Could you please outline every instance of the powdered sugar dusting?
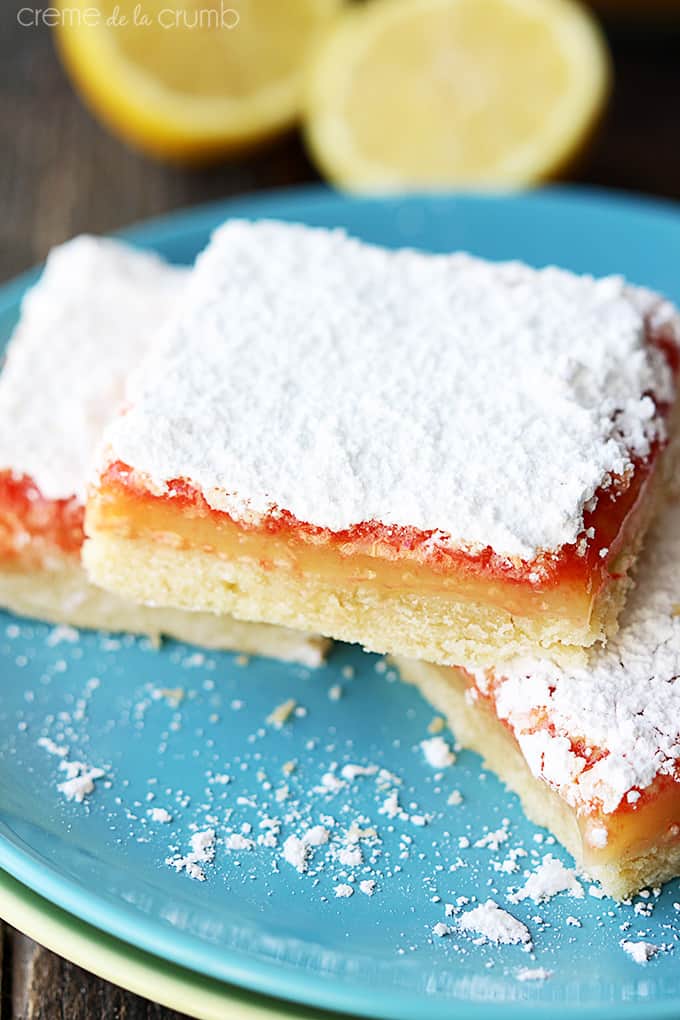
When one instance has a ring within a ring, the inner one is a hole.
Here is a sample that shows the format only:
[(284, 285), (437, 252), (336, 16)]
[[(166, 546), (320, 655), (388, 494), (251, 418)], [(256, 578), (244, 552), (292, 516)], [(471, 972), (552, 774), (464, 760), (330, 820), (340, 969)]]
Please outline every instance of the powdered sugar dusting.
[(622, 949), (630, 956), (633, 961), (639, 964), (645, 964), (659, 952), (660, 946), (644, 941), (622, 940), (621, 945)]
[(390, 252), (347, 237), (344, 233), (271, 222), (228, 221), (199, 260), (176, 317), (128, 390), (132, 408), (108, 430), (103, 460), (122, 459), (162, 490), (169, 480), (183, 476), (203, 491), (211, 505), (243, 518), (285, 509), (299, 519), (336, 531), (371, 520), (433, 532), (430, 541), (445, 545), (490, 546), (503, 555), (525, 558), (575, 541), (582, 529), (584, 506), (611, 474), (623, 474), (664, 430), (651, 399), (672, 400), (673, 384), (663, 355), (645, 344), (644, 319), (660, 302), (652, 296), (631, 291), (619, 277), (596, 280), (552, 268), (536, 271), (516, 263), (492, 264), (461, 254), (432, 256), (408, 250)]
[(448, 767), (455, 762), (455, 756), (446, 740), (440, 736), (434, 736), (421, 742), (421, 746), (426, 760), (433, 768), (439, 769)]
[(82, 762), (63, 760), (60, 763), (60, 770), (66, 772), (67, 779), (58, 785), (58, 789), (67, 799), (81, 803), (95, 790), (95, 781), (105, 775), (105, 771), (99, 767), (92, 767)]
[(577, 898), (584, 898), (584, 891), (573, 870), (568, 868), (558, 859), (548, 853), (534, 872), (530, 873), (523, 887), (515, 893), (508, 896), (509, 902), (517, 903), (528, 898), (537, 904), (547, 901), (559, 893), (566, 892)]
[(461, 930), (475, 932), (491, 942), (502, 944), (523, 944), (530, 949), (532, 943), (531, 936), (528, 928), (522, 922), (499, 906), (494, 900), (489, 899), (484, 903), (462, 914), (458, 920), (458, 925)]
[(540, 968), (523, 968), (518, 971), (517, 975), (517, 979), (522, 982), (529, 981), (537, 981), (541, 982), (547, 980), (551, 977), (553, 972), (544, 968), (538, 967)]
[(203, 865), (211, 863), (214, 859), (216, 838), (215, 829), (209, 828), (194, 832), (190, 840), (190, 851), (185, 855), (176, 854), (166, 859), (166, 863), (179, 872), (183, 871), (191, 878), (201, 882), (207, 880)]
[(24, 296), (20, 322), (9, 345), (7, 361), (0, 378), (0, 468), (30, 476), (44, 497), (51, 499), (83, 498), (95, 448), (103, 430), (122, 400), (125, 377), (146, 351), (163, 317), (168, 313), (187, 271), (171, 267), (158, 258), (111, 239), (81, 236), (51, 251), (40, 281)]

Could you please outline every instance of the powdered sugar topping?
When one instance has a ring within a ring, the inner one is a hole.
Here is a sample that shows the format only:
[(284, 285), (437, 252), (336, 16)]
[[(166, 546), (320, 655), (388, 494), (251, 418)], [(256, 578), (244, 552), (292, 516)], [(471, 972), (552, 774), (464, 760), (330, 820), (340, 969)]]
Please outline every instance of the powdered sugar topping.
[(162, 491), (170, 479), (185, 477), (203, 492), (211, 506), (244, 518), (286, 509), (300, 520), (336, 531), (368, 520), (435, 533), (430, 540), (445, 545), (488, 546), (505, 555), (525, 559), (574, 541), (582, 530), (584, 506), (611, 475), (627, 472), (633, 456), (644, 456), (663, 429), (653, 401), (673, 399), (672, 379), (662, 354), (645, 343), (645, 319), (660, 301), (633, 291), (619, 277), (596, 280), (553, 268), (537, 271), (516, 263), (496, 265), (461, 254), (433, 256), (408, 250), (390, 252), (347, 237), (344, 233), (271, 222), (230, 222), (219, 229), (198, 263), (179, 310), (160, 343), (135, 376), (129, 391), (132, 408), (108, 431), (103, 460), (123, 460)]
[(7, 362), (0, 378), (0, 469), (30, 476), (44, 497), (51, 499), (83, 498), (95, 448), (103, 430), (122, 400), (125, 377), (147, 350), (161, 319), (167, 314), (187, 271), (170, 267), (155, 255), (144, 253), (116, 240), (81, 236), (51, 251), (41, 278), (23, 299), (20, 322), (9, 345)]

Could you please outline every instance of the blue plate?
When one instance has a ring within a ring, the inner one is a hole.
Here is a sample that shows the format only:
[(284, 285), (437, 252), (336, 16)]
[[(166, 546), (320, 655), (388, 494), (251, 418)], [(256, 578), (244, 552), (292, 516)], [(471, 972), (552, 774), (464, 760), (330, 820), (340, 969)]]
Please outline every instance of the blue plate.
[[(319, 672), (255, 659), (245, 666), (232, 654), (205, 654), (169, 642), (158, 652), (139, 640), (83, 633), (75, 643), (46, 626), (0, 616), (0, 657), (4, 671), (0, 702), (0, 865), (27, 886), (84, 921), (118, 938), (200, 974), (319, 1007), (393, 1020), (569, 1014), (576, 1009), (603, 1017), (677, 1017), (680, 1010), (677, 884), (621, 907), (587, 893), (581, 900), (562, 894), (539, 907), (526, 900), (510, 908), (533, 932), (533, 956), (516, 946), (481, 945), (461, 932), (433, 938), (433, 925), (445, 919), (444, 903), (463, 909), (490, 896), (508, 907), (507, 894), (548, 852), (568, 862), (568, 855), (524, 819), (516, 800), (467, 752), (440, 775), (425, 763), (419, 747), (434, 713), (411, 688), (401, 685), (378, 658), (341, 645)], [(680, 217), (674, 207), (594, 193), (558, 190), (519, 197), (416, 197), (386, 200), (345, 198), (319, 189), (257, 197), (183, 213), (130, 230), (126, 236), (177, 261), (190, 261), (225, 216), (269, 216), (319, 225), (341, 225), (371, 241), (443, 251), (460, 247), (491, 258), (520, 258), (537, 265), (552, 263), (597, 274), (618, 272), (680, 300)], [(307, 875), (280, 858), (283, 838), (331, 816), (339, 833), (355, 819), (377, 827), (382, 842), (364, 850), (364, 865), (344, 865), (327, 845), (314, 850)], [(40, 738), (66, 742), (70, 757), (105, 769), (85, 803), (67, 802), (57, 788), (65, 774)], [(215, 863), (206, 865), (204, 883), (166, 865), (166, 857), (187, 852), (193, 828), (213, 824), (219, 836)], [(397, 776), (406, 819), (379, 812), (395, 780), (380, 772), (358, 777), (335, 792), (323, 789), (323, 775), (348, 763), (379, 767)], [(254, 840), (265, 812), (283, 820), (277, 846), (229, 851), (225, 841), (230, 829)], [(0, 327), (6, 337), (30, 274), (0, 292)], [(634, 963), (619, 945), (623, 938), (650, 941), (664, 947), (645, 967)], [(275, 706), (293, 698), (300, 709), (280, 730), (265, 722)], [(495, 869), (512, 848), (526, 851), (514, 875)], [(496, 850), (474, 844), (499, 828), (509, 836)], [(552, 972), (546, 980), (519, 980), (525, 968)], [(153, 806), (166, 808), (173, 820), (163, 825), (148, 814)], [(370, 876), (377, 882), (373, 897), (360, 893), (359, 882)], [(351, 884), (355, 895), (337, 899), (335, 888)], [(454, 788), (462, 793), (462, 804), (447, 803)], [(275, 799), (285, 783), (289, 798)], [(337, 684), (341, 698), (328, 697)]]

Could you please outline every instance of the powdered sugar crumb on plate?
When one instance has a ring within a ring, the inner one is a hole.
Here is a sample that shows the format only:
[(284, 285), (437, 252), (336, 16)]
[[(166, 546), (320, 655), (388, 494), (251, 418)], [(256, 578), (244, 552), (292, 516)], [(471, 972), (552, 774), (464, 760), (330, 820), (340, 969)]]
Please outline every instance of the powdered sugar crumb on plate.
[(565, 867), (562, 861), (548, 853), (535, 870), (529, 874), (523, 887), (507, 897), (511, 903), (518, 903), (528, 898), (537, 904), (546, 902), (559, 893), (566, 892), (577, 898), (583, 898), (584, 894), (583, 886), (578, 880), (574, 871)]
[(458, 926), (461, 930), (476, 933), (493, 943), (504, 944), (521, 944), (528, 948), (532, 948), (532, 939), (529, 929), (516, 917), (503, 909), (493, 900), (489, 899), (484, 903), (462, 914), (458, 919)]
[(190, 840), (190, 851), (185, 855), (177, 854), (166, 859), (166, 863), (179, 872), (184, 871), (192, 879), (203, 882), (207, 879), (202, 864), (212, 863), (215, 857), (215, 842), (216, 838), (215, 829), (208, 828), (194, 833)]
[(635, 963), (641, 964), (645, 964), (655, 956), (660, 950), (660, 946), (644, 941), (622, 940), (621, 945), (622, 949), (626, 952)]
[(58, 789), (69, 800), (73, 800), (80, 803), (95, 790), (95, 780), (104, 776), (105, 772), (102, 768), (89, 766), (84, 763), (63, 759), (60, 763), (60, 769), (66, 772), (67, 779), (58, 784)]
[(552, 976), (553, 972), (544, 968), (540, 967), (538, 968), (523, 968), (518, 971), (516, 976), (518, 980), (523, 982), (528, 981), (546, 981)]
[(420, 745), (427, 763), (434, 768), (439, 769), (446, 768), (455, 763), (456, 757), (447, 741), (442, 736), (434, 736), (422, 741)]
[(164, 824), (169, 824), (173, 819), (172, 815), (164, 808), (156, 806), (149, 809), (148, 813), (152, 821)]

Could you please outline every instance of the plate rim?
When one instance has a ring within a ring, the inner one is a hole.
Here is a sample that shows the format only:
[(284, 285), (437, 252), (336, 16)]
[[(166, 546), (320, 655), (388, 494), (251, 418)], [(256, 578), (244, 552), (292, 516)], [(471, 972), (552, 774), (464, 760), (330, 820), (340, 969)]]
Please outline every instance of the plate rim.
[[(501, 1009), (511, 1018), (543, 1015), (547, 1010), (561, 1018), (573, 1013), (574, 1003), (536, 1001), (529, 998), (500, 1003), (471, 1001), (467, 999), (430, 1000), (426, 1006), (421, 997), (404, 992), (380, 992), (381, 1003), (366, 998), (366, 989), (330, 982), (319, 974), (287, 972), (273, 962), (256, 960), (232, 948), (222, 954), (220, 973), (212, 966), (203, 966), (199, 951), (183, 942), (181, 951), (175, 948), (173, 931), (157, 932), (153, 943), (144, 926), (137, 925), (123, 905), (89, 896), (74, 879), (67, 878), (0, 822), (0, 867), (45, 901), (83, 923), (142, 952), (149, 952), (167, 963), (218, 982), (235, 984), (245, 989), (327, 1010), (343, 1011), (356, 1016), (407, 1017), (417, 1020), (447, 1018), (464, 1009), (466, 1017), (497, 1019)], [(343, 195), (323, 185), (270, 190), (179, 209), (126, 227), (112, 235), (154, 249), (191, 232), (209, 229), (228, 215), (258, 216), (283, 214), (298, 205), (330, 206), (441, 202), (468, 205), (503, 203), (525, 203), (533, 206), (606, 207), (617, 213), (634, 213), (668, 226), (669, 219), (680, 240), (680, 203), (599, 188), (561, 185), (516, 194), (439, 192), (407, 195), (363, 196)], [(677, 1017), (680, 1012), (680, 980), (676, 995), (662, 1001), (636, 1001), (630, 1005), (636, 1017), (658, 1020)], [(0, 312), (10, 309), (38, 276), (41, 264), (0, 285)], [(611, 1004), (579, 1004), (579, 1009), (605, 1020), (614, 1020), (629, 1011), (627, 1002)]]
[[(39, 895), (4, 871), (0, 869), (0, 916), (2, 920), (42, 946), (89, 972), (136, 995), (149, 999), (149, 989), (153, 989), (152, 1001), (198, 1020), (224, 1020), (227, 1009), (230, 1020), (275, 1020), (279, 1017), (289, 1020), (311, 1020), (319, 1015), (305, 1006), (264, 996), (214, 979), (140, 949), (89, 924)], [(328, 1020), (347, 1020), (339, 1014), (327, 1013)]]

